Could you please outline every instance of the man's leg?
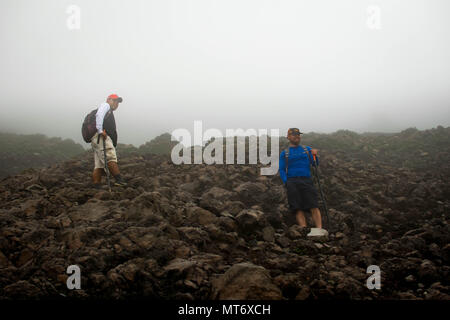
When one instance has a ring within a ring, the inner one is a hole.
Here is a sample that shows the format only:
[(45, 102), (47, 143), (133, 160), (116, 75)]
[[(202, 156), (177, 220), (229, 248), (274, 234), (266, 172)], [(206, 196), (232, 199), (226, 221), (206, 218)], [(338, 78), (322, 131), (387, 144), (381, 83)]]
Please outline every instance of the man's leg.
[(114, 177), (120, 174), (117, 162), (115, 161), (108, 161), (108, 168), (112, 176), (114, 176)]
[(120, 173), (117, 162), (115, 161), (108, 161), (108, 167), (109, 171), (111, 174), (115, 179), (115, 185), (124, 187), (127, 185), (126, 183), (121, 176)]
[(103, 169), (99, 168), (97, 168), (93, 170), (92, 178), (93, 182), (93, 184), (100, 184), (101, 182), (102, 175)]
[(113, 183), (117, 186), (123, 186), (123, 187), (127, 185), (126, 183), (121, 176), (118, 165), (117, 160), (116, 150), (110, 137), (106, 137), (108, 138), (105, 141), (106, 149), (106, 153), (107, 163), (108, 169), (111, 175), (115, 178), (115, 183)]
[(298, 224), (302, 227), (306, 227), (307, 225), (306, 226), (306, 221), (304, 213), (302, 210), (298, 210), (296, 213), (296, 219)]
[(311, 211), (312, 218), (317, 229), (318, 228), (322, 228), (322, 222), (320, 210), (317, 208), (312, 208)]
[(92, 181), (95, 187), (99, 187), (101, 183), (102, 177), (104, 173), (104, 171), (102, 163), (101, 156), (103, 155), (98, 143), (97, 145), (97, 142), (98, 134), (95, 134), (91, 141), (91, 145), (93, 149), (94, 153), (94, 169), (92, 175)]

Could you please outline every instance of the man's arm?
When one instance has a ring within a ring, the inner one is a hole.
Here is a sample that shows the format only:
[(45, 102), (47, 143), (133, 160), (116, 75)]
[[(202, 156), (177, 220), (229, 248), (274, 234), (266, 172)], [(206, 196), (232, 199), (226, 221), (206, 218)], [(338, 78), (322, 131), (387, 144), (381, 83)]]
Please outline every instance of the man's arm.
[(279, 164), (279, 168), (280, 176), (283, 182), (283, 184), (286, 184), (287, 179), (286, 170), (285, 151), (282, 151), (280, 155)]
[(106, 114), (110, 109), (110, 107), (108, 103), (105, 103), (101, 104), (97, 111), (96, 116), (96, 123), (97, 133), (101, 134), (103, 131), (103, 124), (104, 118)]
[(310, 152), (309, 161), (310, 159), (310, 164), (313, 166), (318, 166), (319, 164), (319, 160), (316, 152), (316, 160), (314, 163), (314, 156), (312, 151), (313, 149), (311, 147), (307, 146), (307, 150), (309, 154)]

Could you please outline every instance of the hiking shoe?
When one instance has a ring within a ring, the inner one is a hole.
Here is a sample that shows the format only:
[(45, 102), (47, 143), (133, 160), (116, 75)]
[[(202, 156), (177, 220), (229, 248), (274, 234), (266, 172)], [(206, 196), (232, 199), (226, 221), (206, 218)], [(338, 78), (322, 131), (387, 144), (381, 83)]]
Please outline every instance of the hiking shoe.
[(91, 188), (93, 189), (100, 190), (102, 189), (102, 185), (100, 184), (91, 184)]
[(324, 229), (320, 228), (311, 228), (310, 234), (309, 232), (307, 235), (309, 237), (328, 237), (328, 231)]
[(116, 176), (115, 179), (115, 186), (126, 187), (127, 185), (127, 184), (123, 179), (121, 176)]

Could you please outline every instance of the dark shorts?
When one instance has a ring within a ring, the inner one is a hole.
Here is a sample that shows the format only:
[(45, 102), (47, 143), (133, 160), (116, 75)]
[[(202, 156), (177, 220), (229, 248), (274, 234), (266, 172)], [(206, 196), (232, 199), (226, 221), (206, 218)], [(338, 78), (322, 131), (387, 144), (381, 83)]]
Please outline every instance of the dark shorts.
[(288, 199), (289, 209), (294, 213), (299, 210), (305, 211), (309, 211), (309, 209), (318, 207), (318, 194), (316, 190), (310, 177), (293, 177), (287, 179), (287, 195)]

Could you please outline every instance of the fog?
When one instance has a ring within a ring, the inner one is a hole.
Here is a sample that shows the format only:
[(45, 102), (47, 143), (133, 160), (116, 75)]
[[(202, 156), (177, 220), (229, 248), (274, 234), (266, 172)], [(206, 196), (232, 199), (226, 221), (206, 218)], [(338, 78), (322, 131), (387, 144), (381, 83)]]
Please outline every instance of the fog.
[[(155, 1), (79, 0), (1, 0), (0, 5), (0, 84), (0, 131), (20, 133), (39, 133), (82, 141), (81, 124), (85, 115), (104, 101), (109, 93), (117, 93), (125, 99), (115, 113), (120, 143), (130, 143), (137, 146), (160, 134), (180, 128), (193, 130), (194, 120), (202, 120), (204, 128), (232, 128), (279, 129), (283, 135), (288, 127), (298, 127), (304, 132), (331, 132), (339, 130), (396, 132), (413, 126), (422, 129), (450, 125), (450, 2), (446, 0), (320, 0), (310, 1), (288, 0), (159, 0)], [(72, 29), (67, 25), (73, 14), (66, 11), (71, 4), (80, 8), (80, 29)], [(368, 6), (380, 8), (373, 25), (373, 12)]]

